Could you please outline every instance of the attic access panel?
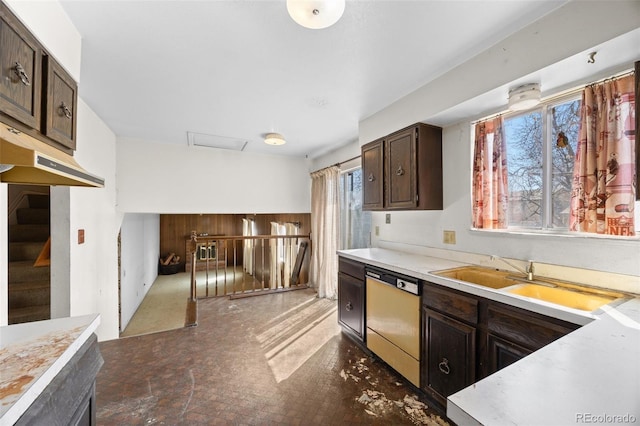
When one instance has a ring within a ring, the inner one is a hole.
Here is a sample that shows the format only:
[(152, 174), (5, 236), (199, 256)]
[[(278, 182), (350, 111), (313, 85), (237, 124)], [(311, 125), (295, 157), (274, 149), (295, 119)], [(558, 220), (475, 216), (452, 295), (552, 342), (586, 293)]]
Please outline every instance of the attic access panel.
[(198, 146), (212, 148), (224, 149), (238, 151), (244, 151), (248, 143), (248, 140), (231, 137), (193, 132), (187, 132), (187, 138), (188, 146)]

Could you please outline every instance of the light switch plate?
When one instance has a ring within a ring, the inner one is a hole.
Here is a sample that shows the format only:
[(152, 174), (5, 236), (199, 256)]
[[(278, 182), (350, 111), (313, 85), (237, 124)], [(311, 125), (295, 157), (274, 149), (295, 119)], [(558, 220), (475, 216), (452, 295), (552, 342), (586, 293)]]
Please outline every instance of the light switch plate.
[(375, 236), (379, 236), (379, 226), (376, 225), (375, 228)]
[(443, 233), (443, 243), (446, 244), (456, 244), (456, 240), (455, 231), (449, 230), (444, 230)]

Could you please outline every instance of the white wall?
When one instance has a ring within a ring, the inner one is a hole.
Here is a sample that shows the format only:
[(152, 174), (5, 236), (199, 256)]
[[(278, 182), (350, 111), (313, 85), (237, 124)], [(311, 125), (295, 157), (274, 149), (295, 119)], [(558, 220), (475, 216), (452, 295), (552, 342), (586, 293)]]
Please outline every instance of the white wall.
[(307, 160), (298, 158), (262, 155), (219, 149), (162, 144), (118, 137), (117, 149), (118, 209), (123, 212), (178, 213), (308, 213), (310, 209), (310, 188), (309, 165)]
[[(104, 178), (106, 182), (104, 189), (52, 187), (51, 197), (52, 211), (52, 296), (52, 312), (54, 316), (77, 315), (92, 313), (101, 313), (101, 324), (97, 331), (98, 339), (103, 340), (118, 338), (117, 238), (121, 217), (116, 211), (115, 146), (115, 135), (104, 123), (82, 100), (81, 90), (78, 109), (77, 148), (75, 156), (78, 162), (89, 171)], [(81, 38), (58, 1), (38, 1), (30, 2), (10, 0), (9, 5), (46, 48), (76, 79), (80, 80)], [(77, 234), (79, 229), (85, 229), (85, 244), (78, 244)], [(0, 221), (1, 226), (6, 228), (6, 208), (4, 208)], [(0, 233), (0, 245), (6, 245), (6, 233)], [(0, 322), (6, 314), (6, 309), (0, 309)], [(6, 190), (1, 198), (6, 201)], [(6, 262), (6, 256), (1, 256), (2, 262)], [(3, 285), (0, 277), (0, 292)]]
[[(115, 135), (97, 115), (80, 99), (78, 112), (77, 145), (76, 159), (84, 168), (105, 179), (105, 188), (90, 188), (74, 187), (70, 188), (70, 256), (70, 284), (71, 316), (97, 312), (101, 314), (101, 324), (96, 333), (100, 340), (118, 338), (118, 275), (117, 238), (122, 218), (116, 211), (116, 142)], [(85, 229), (85, 244), (77, 244), (77, 233), (79, 229)]]
[(120, 273), (121, 301), (121, 332), (125, 329), (137, 309), (154, 282), (157, 276), (160, 241), (159, 231), (160, 227), (160, 217), (156, 214), (125, 214), (121, 228), (121, 269)]

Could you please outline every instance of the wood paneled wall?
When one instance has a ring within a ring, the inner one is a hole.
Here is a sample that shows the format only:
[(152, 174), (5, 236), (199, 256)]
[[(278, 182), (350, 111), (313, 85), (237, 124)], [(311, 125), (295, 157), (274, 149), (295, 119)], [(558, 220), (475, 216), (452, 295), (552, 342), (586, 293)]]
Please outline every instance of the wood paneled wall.
[(199, 233), (207, 233), (211, 236), (219, 235), (230, 236), (242, 236), (242, 218), (249, 218), (255, 220), (257, 233), (261, 235), (269, 235), (271, 227), (270, 222), (277, 222), (281, 223), (290, 222), (300, 222), (300, 234), (305, 235), (310, 234), (310, 213), (300, 214), (164, 214), (160, 215), (160, 254), (174, 253), (180, 257), (183, 262), (186, 258), (185, 240), (189, 239), (192, 229)]

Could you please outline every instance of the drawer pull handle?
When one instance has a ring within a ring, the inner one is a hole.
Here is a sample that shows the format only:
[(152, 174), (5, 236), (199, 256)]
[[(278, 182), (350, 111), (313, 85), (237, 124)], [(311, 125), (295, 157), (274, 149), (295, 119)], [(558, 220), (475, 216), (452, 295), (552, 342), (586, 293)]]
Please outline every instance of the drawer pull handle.
[(353, 304), (352, 306), (351, 302), (349, 302), (345, 305), (347, 306), (345, 307), (347, 311), (351, 311), (353, 308)]
[(397, 176), (401, 176), (405, 173), (401, 165), (399, 165), (397, 171), (396, 169), (396, 174)]
[(443, 360), (439, 363), (438, 367), (440, 371), (446, 375), (448, 375), (450, 372), (450, 367), (449, 367), (447, 358), (443, 358)]
[(15, 73), (20, 79), (23, 85), (27, 86), (31, 86), (30, 80), (24, 68), (19, 62), (15, 62), (14, 68), (13, 68)]
[(72, 112), (67, 105), (63, 102), (62, 102), (59, 107), (59, 111), (62, 113), (59, 115), (64, 115), (66, 118), (71, 119), (72, 117)]
[(374, 175), (371, 172), (368, 177), (368, 181), (371, 182), (373, 182), (375, 179)]

